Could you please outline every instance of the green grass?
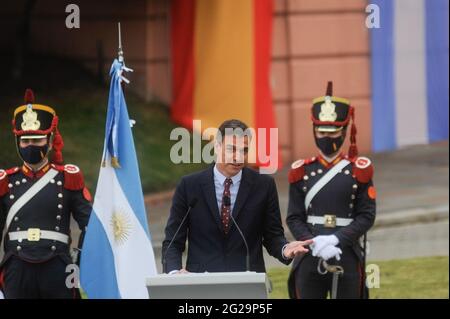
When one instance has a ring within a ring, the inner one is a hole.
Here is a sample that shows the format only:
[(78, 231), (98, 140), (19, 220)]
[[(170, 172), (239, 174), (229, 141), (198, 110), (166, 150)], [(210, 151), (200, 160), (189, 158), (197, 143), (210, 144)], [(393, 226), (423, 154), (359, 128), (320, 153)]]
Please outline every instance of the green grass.
[[(0, 83), (1, 90), (0, 99), (0, 146), (2, 153), (0, 160), (0, 168), (7, 168), (21, 164), (16, 152), (14, 139), (11, 130), (11, 122), (13, 111), (17, 106), (23, 104), (23, 95), (26, 87), (31, 87), (35, 91), (36, 103), (46, 104), (54, 107), (60, 119), (60, 129), (65, 145), (63, 152), (65, 162), (76, 164), (83, 170), (87, 184), (94, 192), (101, 160), (103, 144), (109, 86), (101, 84), (94, 78), (82, 69), (68, 61), (64, 61), (53, 58), (36, 58), (27, 68), (22, 80), (13, 82), (9, 76), (3, 76), (8, 82)], [(132, 86), (133, 82), (125, 87), (125, 92), (130, 118), (137, 122), (133, 129), (134, 139), (140, 167), (140, 171), (144, 192), (151, 192), (165, 190), (174, 187), (181, 176), (205, 166), (200, 164), (185, 164), (175, 165), (169, 159), (170, 149), (175, 142), (169, 140), (169, 134), (176, 125), (170, 121), (168, 107), (160, 102), (147, 103), (130, 92), (127, 86)], [(128, 77), (133, 81), (133, 74)]]
[[(370, 289), (370, 299), (397, 299), (410, 298), (417, 299), (440, 298), (449, 298), (449, 260), (448, 256), (442, 257), (443, 256), (435, 257), (418, 258), (402, 260), (382, 261), (380, 262), (372, 261), (367, 264), (378, 264), (380, 271), (380, 288), (374, 288)], [(287, 280), (290, 268), (271, 268), (268, 273), (273, 285), (273, 291), (270, 296), (273, 299), (288, 298), (287, 285)]]

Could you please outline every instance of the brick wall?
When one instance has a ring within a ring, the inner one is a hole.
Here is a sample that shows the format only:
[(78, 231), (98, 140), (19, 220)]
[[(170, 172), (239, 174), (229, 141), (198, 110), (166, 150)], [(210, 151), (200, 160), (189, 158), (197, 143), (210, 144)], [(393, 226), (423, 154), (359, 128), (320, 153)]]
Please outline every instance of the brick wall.
[[(333, 80), (336, 95), (349, 98), (356, 108), (356, 117), (358, 128), (358, 145), (363, 153), (371, 150), (370, 62), (368, 29), (364, 28), (366, 0), (274, 0), (274, 19), (271, 82), (283, 157), (285, 162), (316, 154), (309, 114), (312, 98), (323, 95), (327, 80)], [(96, 1), (80, 0), (75, 2), (79, 5), (81, 13), (81, 28), (68, 30), (65, 26), (65, 6), (73, 1), (38, 0), (32, 18), (31, 46), (35, 52), (68, 57), (82, 64), (95, 73), (102, 69), (106, 75), (117, 50), (117, 20), (122, 22), (123, 45), (127, 64), (136, 71), (130, 77), (134, 83), (129, 87), (146, 100), (157, 99), (170, 104), (171, 96), (169, 8), (171, 0)], [(14, 47), (15, 29), (20, 18), (25, 1), (4, 2), (0, 12), (0, 29), (9, 31), (0, 45), (0, 50), (7, 50)]]

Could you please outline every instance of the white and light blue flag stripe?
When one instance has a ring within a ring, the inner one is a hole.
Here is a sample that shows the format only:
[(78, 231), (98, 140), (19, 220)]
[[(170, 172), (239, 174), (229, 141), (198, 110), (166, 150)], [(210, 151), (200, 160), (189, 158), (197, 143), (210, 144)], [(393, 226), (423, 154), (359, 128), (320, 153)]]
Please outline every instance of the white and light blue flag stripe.
[(449, 19), (449, 0), (375, 0), (370, 2), (376, 4), (380, 7), (380, 28), (371, 29), (372, 75), (372, 107), (373, 147), (374, 151), (390, 150), (409, 145), (426, 143), (448, 139), (449, 83), (448, 61), (449, 57), (448, 23)]
[[(89, 298), (148, 298), (148, 294), (145, 284), (145, 278), (156, 274), (156, 265), (147, 220), (136, 153), (127, 109), (121, 84), (124, 64), (115, 59), (111, 69), (111, 85), (108, 106), (104, 150), (104, 156), (101, 167), (92, 211), (81, 255), (81, 286)], [(112, 157), (117, 158), (120, 167), (111, 164)]]

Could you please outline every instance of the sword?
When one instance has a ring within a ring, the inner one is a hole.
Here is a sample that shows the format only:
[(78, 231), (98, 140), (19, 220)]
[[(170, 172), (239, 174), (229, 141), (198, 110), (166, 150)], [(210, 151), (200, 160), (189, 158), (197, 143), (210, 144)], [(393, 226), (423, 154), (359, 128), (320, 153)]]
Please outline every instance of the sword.
[(365, 233), (363, 239), (363, 251), (362, 272), (363, 282), (361, 296), (362, 299), (369, 299), (369, 292), (366, 281), (366, 266), (367, 246), (367, 233)]
[[(331, 299), (337, 299), (337, 293), (339, 277), (344, 274), (344, 270), (342, 266), (338, 265), (332, 265), (328, 264), (325, 260), (321, 259), (319, 259), (318, 270), (319, 274), (325, 275), (329, 272), (333, 274), (332, 280)], [(321, 266), (323, 266), (324, 270), (324, 271), (321, 270)]]

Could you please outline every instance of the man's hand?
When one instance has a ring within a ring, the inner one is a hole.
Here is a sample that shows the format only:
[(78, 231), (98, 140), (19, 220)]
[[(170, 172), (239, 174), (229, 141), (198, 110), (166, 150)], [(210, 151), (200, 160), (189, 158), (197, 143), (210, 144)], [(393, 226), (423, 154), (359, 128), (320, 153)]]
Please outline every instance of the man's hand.
[(342, 253), (341, 249), (336, 247), (337, 246), (329, 245), (325, 247), (318, 253), (318, 257), (319, 257), (326, 261), (331, 258), (334, 258), (339, 261), (340, 260), (340, 256)]
[(314, 242), (311, 240), (308, 240), (304, 241), (295, 241), (291, 242), (284, 247), (283, 254), (286, 259), (291, 259), (297, 256), (308, 252), (309, 251), (305, 246), (311, 245)]
[(311, 245), (312, 251), (312, 255), (314, 256), (318, 256), (322, 249), (323, 249), (327, 246), (331, 245), (332, 246), (336, 246), (339, 242), (338, 238), (334, 235), (320, 235), (322, 236), (317, 236), (313, 238), (313, 244)]

